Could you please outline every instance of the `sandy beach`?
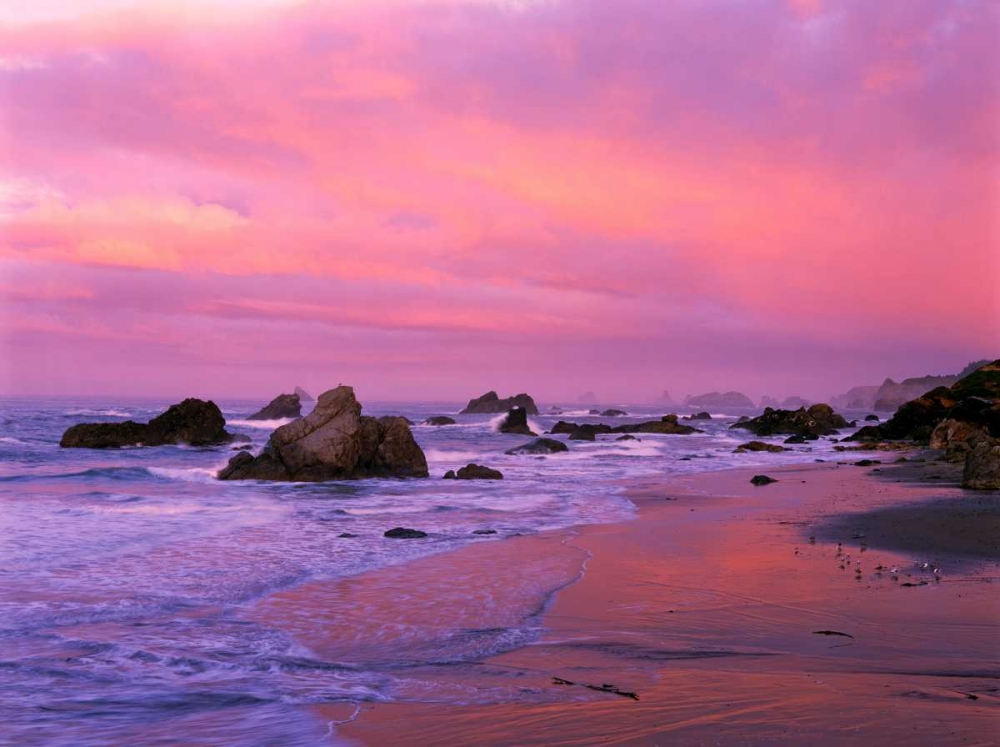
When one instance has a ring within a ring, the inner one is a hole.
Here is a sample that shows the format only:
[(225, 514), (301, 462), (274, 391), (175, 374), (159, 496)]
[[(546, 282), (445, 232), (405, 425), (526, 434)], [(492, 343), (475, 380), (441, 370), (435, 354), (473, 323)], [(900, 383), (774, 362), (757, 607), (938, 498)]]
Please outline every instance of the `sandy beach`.
[[(757, 488), (749, 483), (756, 470), (741, 469), (632, 484), (629, 495), (640, 509), (635, 521), (491, 541), (343, 581), (310, 584), (266, 598), (251, 614), (286, 630), (322, 657), (369, 668), (383, 662), (390, 703), (359, 695), (357, 704), (315, 707), (318, 717), (330, 722), (333, 738), (346, 744), (384, 745), (773, 744), (995, 744), (1000, 733), (1000, 567), (997, 550), (998, 495), (963, 492), (954, 485), (954, 468), (930, 461), (860, 468), (849, 453), (844, 462), (766, 469), (778, 482)], [(477, 646), (500, 626), (524, 631), (502, 654), (477, 656)], [(458, 640), (468, 640), (466, 656), (454, 656)], [(448, 661), (434, 657), (447, 641)]]

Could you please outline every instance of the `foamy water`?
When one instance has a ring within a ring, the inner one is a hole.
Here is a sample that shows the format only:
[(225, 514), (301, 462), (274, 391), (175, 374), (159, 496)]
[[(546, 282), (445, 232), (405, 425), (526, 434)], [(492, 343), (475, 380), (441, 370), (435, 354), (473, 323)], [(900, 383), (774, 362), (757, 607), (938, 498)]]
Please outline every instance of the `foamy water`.
[[(376, 647), (369, 665), (345, 664), (343, 653), (316, 654), (291, 632), (247, 614), (255, 605), (308, 584), (396, 566), (392, 577), (405, 579), (406, 563), (426, 555), (560, 527), (631, 519), (635, 508), (622, 495), (623, 481), (634, 478), (831, 457), (832, 444), (822, 440), (781, 455), (731, 453), (750, 434), (726, 430), (736, 416), (693, 424), (708, 432), (690, 436), (638, 435), (639, 441), (616, 442), (613, 436), (569, 444), (570, 452), (543, 456), (509, 456), (503, 452), (530, 439), (496, 432), (496, 416), (455, 416), (456, 406), (381, 405), (365, 408), (368, 415), (401, 414), (419, 423), (431, 415), (449, 414), (460, 420), (456, 426), (415, 426), (414, 434), (429, 460), (430, 480), (378, 480), (302, 485), (217, 481), (213, 475), (235, 453), (231, 448), (158, 447), (115, 450), (59, 449), (59, 436), (76, 421), (145, 420), (163, 411), (169, 402), (91, 402), (5, 400), (0, 413), (0, 638), (3, 642), (0, 721), (13, 744), (330, 744), (300, 704), (400, 698), (398, 678), (386, 673), (423, 656), (482, 656), (529, 641), (532, 627), (523, 621), (542, 599), (576, 571), (543, 572), (521, 592), (524, 610), (471, 637), (429, 626), (420, 632), (421, 647)], [(249, 421), (244, 418), (263, 403), (222, 403), (231, 430), (249, 435), (256, 450), (283, 421)], [(616, 424), (661, 416), (661, 409), (623, 407), (630, 417), (600, 418), (582, 413), (532, 416), (529, 425), (540, 433), (560, 419)], [(443, 473), (473, 461), (502, 470), (504, 481), (442, 481)], [(405, 525), (430, 533), (424, 541), (385, 540), (384, 530)], [(505, 610), (521, 610), (513, 596), (502, 603)]]

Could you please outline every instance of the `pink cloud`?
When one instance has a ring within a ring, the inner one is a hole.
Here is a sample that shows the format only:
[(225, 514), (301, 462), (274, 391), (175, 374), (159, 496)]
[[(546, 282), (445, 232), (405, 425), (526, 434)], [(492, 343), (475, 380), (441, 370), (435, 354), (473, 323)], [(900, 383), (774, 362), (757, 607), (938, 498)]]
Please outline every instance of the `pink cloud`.
[[(701, 382), (739, 333), (777, 350), (778, 339), (812, 341), (815, 370), (832, 386), (885, 375), (870, 358), (834, 375), (833, 364), (875, 330), (907, 342), (898, 356), (913, 361), (980, 357), (1000, 338), (1000, 229), (997, 217), (1000, 96), (996, 7), (955, 2), (752, 2), (726, 8), (636, 0), (506, 4), (448, 1), (220, 6), (210, 17), (137, 6), (35, 20), (0, 28), (0, 146), (6, 166), (0, 182), (0, 259), (46, 291), (4, 294), (20, 316), (14, 337), (37, 317), (41, 338), (83, 311), (94, 329), (111, 326), (126, 299), (108, 280), (149, 285), (143, 298), (158, 311), (121, 346), (153, 348), (161, 341), (267, 322), (254, 340), (285, 339), (297, 323), (378, 331), (380, 343), (365, 354), (388, 359), (395, 355), (391, 333), (431, 335), (434, 350), (464, 349), (539, 366), (538, 382), (548, 381), (559, 365), (595, 364), (578, 344), (648, 356), (651, 345), (691, 344), (683, 330), (697, 329), (704, 350), (682, 371), (648, 371), (642, 385), (655, 391), (664, 376)], [(10, 390), (45, 380), (48, 357), (35, 356)], [(188, 352), (224, 371), (234, 343)], [(163, 386), (182, 377), (183, 355), (155, 377)], [(628, 378), (606, 367), (593, 375), (624, 391)], [(564, 344), (570, 351), (559, 363), (546, 362), (540, 347)], [(100, 367), (83, 368), (89, 388), (100, 387)], [(84, 280), (104, 283), (92, 296), (80, 295)], [(65, 275), (62, 284), (42, 284), (55, 266)], [(494, 350), (469, 343), (469, 333), (498, 345)]]

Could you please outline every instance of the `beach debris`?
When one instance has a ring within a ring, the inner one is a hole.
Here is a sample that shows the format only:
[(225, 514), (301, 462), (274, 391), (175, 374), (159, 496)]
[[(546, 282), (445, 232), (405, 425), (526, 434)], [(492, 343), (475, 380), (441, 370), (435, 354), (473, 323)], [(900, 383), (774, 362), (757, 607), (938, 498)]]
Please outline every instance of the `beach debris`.
[(553, 684), (564, 686), (577, 686), (600, 692), (610, 693), (638, 701), (640, 696), (636, 693), (622, 690), (613, 684), (605, 683), (599, 685), (595, 685), (584, 683), (579, 683), (553, 676)]
[(396, 527), (385, 532), (383, 536), (387, 538), (407, 539), (424, 538), (428, 536), (426, 532), (410, 528)]
[(853, 635), (838, 631), (832, 630), (820, 630), (816, 631), (812, 631), (814, 635), (837, 636), (844, 637), (853, 639), (855, 637)]
[(751, 482), (754, 486), (761, 486), (766, 485), (779, 481), (776, 479), (770, 477), (766, 475), (756, 475), (752, 477)]

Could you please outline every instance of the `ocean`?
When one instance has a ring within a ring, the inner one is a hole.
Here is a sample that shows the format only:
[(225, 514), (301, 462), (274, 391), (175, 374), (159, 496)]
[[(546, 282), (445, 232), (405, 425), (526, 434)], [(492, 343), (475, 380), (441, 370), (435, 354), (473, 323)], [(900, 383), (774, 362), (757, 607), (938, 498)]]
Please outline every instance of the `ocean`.
[[(570, 452), (544, 456), (507, 456), (504, 451), (531, 439), (495, 431), (501, 416), (458, 415), (459, 403), (365, 403), (366, 415), (405, 415), (418, 424), (431, 415), (450, 415), (460, 422), (451, 426), (415, 426), (412, 431), (428, 458), (431, 479), (354, 481), (304, 484), (217, 481), (214, 475), (234, 453), (232, 445), (209, 448), (174, 446), (112, 450), (60, 449), (62, 431), (78, 422), (146, 421), (166, 409), (170, 400), (3, 398), (0, 407), (0, 743), (15, 745), (329, 745), (331, 738), (300, 706), (317, 703), (353, 703), (422, 697), (405, 673), (423, 661), (473, 662), (503, 650), (528, 644), (537, 632), (538, 602), (569, 582), (580, 569), (541, 575), (524, 593), (523, 613), (515, 601), (499, 625), (474, 632), (442, 625), (419, 646), (394, 647), (390, 640), (378, 652), (329, 660), (246, 611), (272, 594), (314, 582), (356, 576), (394, 565), (405, 575), (407, 562), (469, 545), (584, 524), (632, 520), (635, 510), (623, 492), (635, 480), (736, 467), (834, 459), (833, 442), (823, 439), (781, 454), (732, 454), (736, 444), (753, 438), (748, 432), (727, 430), (740, 413), (713, 413), (713, 420), (692, 423), (707, 432), (688, 436), (636, 434), (642, 440), (621, 442), (601, 435), (596, 442), (569, 442)], [(576, 406), (530, 418), (533, 430), (542, 433), (559, 420), (620, 423), (659, 418), (663, 407), (611, 405), (628, 411), (629, 417), (599, 418)], [(280, 423), (245, 420), (262, 402), (220, 401), (230, 431), (246, 434), (258, 450)], [(502, 470), (503, 481), (445, 481), (441, 475), (472, 461)], [(382, 532), (401, 525), (429, 533), (421, 540), (387, 540)]]

